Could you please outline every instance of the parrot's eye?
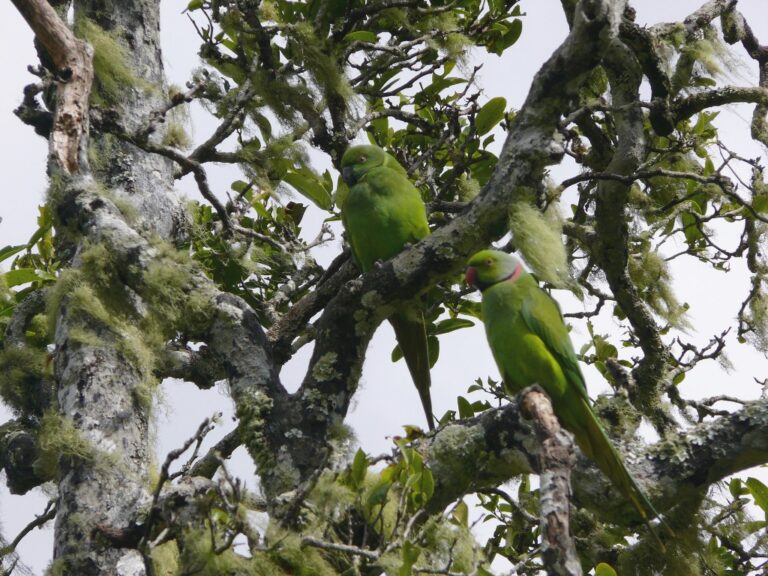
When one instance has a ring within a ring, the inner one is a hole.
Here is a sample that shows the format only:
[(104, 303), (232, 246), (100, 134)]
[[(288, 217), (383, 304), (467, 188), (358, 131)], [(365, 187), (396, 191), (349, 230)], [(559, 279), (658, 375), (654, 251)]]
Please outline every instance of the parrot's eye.
[(485, 266), (486, 266), (490, 267), (493, 263), (493, 260), (491, 259), (486, 259), (484, 262)]
[(367, 161), (367, 157), (365, 156), (360, 156), (358, 161), (362, 163), (363, 162)]

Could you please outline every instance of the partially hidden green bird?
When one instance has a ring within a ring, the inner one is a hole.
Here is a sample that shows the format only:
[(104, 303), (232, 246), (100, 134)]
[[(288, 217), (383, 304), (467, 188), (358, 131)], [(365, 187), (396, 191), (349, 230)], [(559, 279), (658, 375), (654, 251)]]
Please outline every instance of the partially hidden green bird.
[(477, 253), (469, 260), (465, 280), (482, 291), (482, 315), (489, 344), (508, 393), (517, 394), (526, 387), (537, 383), (550, 396), (555, 412), (563, 426), (574, 434), (577, 444), (634, 506), (643, 520), (659, 540), (648, 521), (660, 515), (629, 473), (619, 453), (610, 441), (591, 407), (584, 379), (567, 330), (557, 304), (537, 283), (534, 277), (525, 270), (520, 260), (513, 256), (496, 250), (485, 250)]
[[(415, 243), (430, 233), (424, 203), (419, 192), (407, 177), (407, 172), (394, 157), (378, 147), (369, 145), (357, 145), (347, 149), (341, 160), (342, 176), (349, 188), (345, 197), (337, 200), (354, 260), (363, 273), (369, 270), (378, 262), (397, 256), (407, 245)], [(431, 383), (429, 353), (426, 326), (422, 309), (418, 302), (410, 302), (401, 307), (389, 318), (413, 381), (420, 397), (430, 430), (434, 429), (430, 390)]]

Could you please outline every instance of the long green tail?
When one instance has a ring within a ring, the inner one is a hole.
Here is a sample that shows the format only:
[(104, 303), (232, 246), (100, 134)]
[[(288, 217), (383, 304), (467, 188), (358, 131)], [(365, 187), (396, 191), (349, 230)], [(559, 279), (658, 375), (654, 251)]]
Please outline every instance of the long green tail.
[(409, 309), (405, 311), (396, 313), (389, 318), (415, 386), (419, 394), (426, 417), (429, 429), (434, 431), (435, 427), (430, 392), (431, 383), (429, 354), (425, 322), (421, 311)]
[[(611, 481), (622, 494), (631, 502), (650, 531), (663, 550), (664, 546), (660, 539), (656, 530), (650, 521), (661, 516), (626, 468), (621, 456), (608, 437), (598, 419), (589, 406), (585, 406), (584, 417), (578, 430), (575, 434), (577, 443), (585, 454), (597, 464), (600, 469)], [(671, 529), (662, 521), (662, 525), (672, 535)]]

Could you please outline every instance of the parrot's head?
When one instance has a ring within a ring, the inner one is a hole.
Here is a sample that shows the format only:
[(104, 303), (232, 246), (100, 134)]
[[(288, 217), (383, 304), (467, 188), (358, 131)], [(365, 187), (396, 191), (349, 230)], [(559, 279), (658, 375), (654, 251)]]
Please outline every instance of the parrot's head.
[(385, 151), (377, 146), (367, 145), (357, 145), (347, 149), (342, 158), (341, 162), (342, 176), (347, 185), (352, 186), (370, 170), (385, 163), (387, 155)]
[(483, 250), (472, 256), (468, 262), (465, 278), (467, 283), (476, 287), (482, 291), (499, 282), (507, 280), (514, 282), (522, 275), (524, 271), (521, 261), (514, 256), (495, 250)]

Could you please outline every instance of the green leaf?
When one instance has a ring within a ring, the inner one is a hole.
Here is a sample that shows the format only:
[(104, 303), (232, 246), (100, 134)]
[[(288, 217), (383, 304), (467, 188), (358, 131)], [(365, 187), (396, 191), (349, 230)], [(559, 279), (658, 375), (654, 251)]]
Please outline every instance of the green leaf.
[(193, 11), (202, 8), (203, 4), (203, 0), (192, 0), (188, 3), (187, 10), (189, 11)]
[(438, 94), (443, 90), (460, 83), (466, 83), (468, 80), (457, 77), (448, 77), (448, 78), (433, 76), (433, 82), (418, 94), (417, 98), (425, 100)]
[(251, 113), (251, 117), (259, 128), (265, 140), (269, 140), (272, 135), (272, 127), (271, 123), (267, 117), (257, 112)]
[(372, 43), (377, 43), (377, 34), (373, 32), (369, 31), (362, 30), (360, 31), (355, 31), (350, 33), (345, 36), (344, 41), (350, 42), (357, 41)]
[(684, 381), (685, 377), (685, 372), (680, 372), (673, 377), (672, 384), (674, 385), (678, 385)]
[(421, 476), (419, 487), (419, 491), (423, 499), (422, 505), (426, 504), (434, 494), (435, 485), (434, 478), (430, 469), (424, 466)]
[(452, 518), (455, 523), (460, 526), (467, 527), (469, 526), (468, 507), (466, 503), (462, 500), (460, 500), (454, 509), (452, 514)]
[(403, 543), (401, 551), (402, 564), (398, 572), (399, 576), (411, 576), (413, 566), (418, 559), (421, 553), (421, 548), (415, 544), (407, 540)]
[(249, 189), (249, 183), (241, 180), (237, 180), (231, 183), (231, 189), (239, 194), (242, 194)]
[(615, 346), (606, 341), (603, 337), (599, 336), (595, 336), (594, 340), (595, 344), (596, 354), (600, 360), (605, 360), (609, 358), (615, 358), (618, 356), (618, 352)]
[(617, 572), (609, 565), (601, 562), (595, 568), (595, 576), (617, 576)]
[(445, 334), (457, 330), (474, 326), (474, 324), (471, 320), (458, 318), (449, 319), (443, 320), (437, 323), (433, 334)]
[(492, 14), (500, 14), (506, 9), (504, 0), (489, 0), (489, 9)]
[(474, 411), (472, 405), (466, 398), (460, 396), (457, 398), (457, 402), (459, 411), (459, 417), (463, 419), (466, 418), (470, 418), (474, 416)]
[(741, 525), (746, 532), (748, 534), (753, 534), (758, 531), (764, 529), (768, 523), (768, 522), (764, 521), (751, 521), (747, 522), (743, 522)]
[[(758, 195), (753, 197), (752, 206), (755, 211), (759, 213), (764, 213), (768, 212), (768, 195)], [(0, 257), (0, 261), (4, 258)]]
[(366, 501), (366, 505), (371, 510), (374, 506), (381, 505), (385, 502), (390, 488), (392, 484), (391, 481), (382, 478), (374, 487), (369, 494)]
[(13, 246), (9, 245), (4, 247), (5, 248), (0, 249), (0, 261), (3, 261), (20, 252), (29, 246), (25, 244), (23, 245)]
[(350, 480), (353, 488), (357, 489), (361, 487), (367, 472), (368, 462), (366, 454), (360, 449), (358, 449), (355, 455), (350, 471)]
[(283, 181), (290, 185), (302, 195), (310, 200), (323, 210), (330, 210), (332, 203), (330, 194), (325, 188), (320, 180), (312, 174), (310, 177), (308, 172), (300, 173), (293, 171), (289, 171), (283, 177)]
[(38, 281), (42, 279), (35, 268), (22, 268), (18, 269), (12, 270), (4, 274), (3, 277), (8, 287), (11, 287), (31, 282)]
[(735, 499), (747, 493), (747, 491), (744, 487), (743, 482), (738, 478), (732, 478), (729, 483), (729, 490), (731, 494)]
[(754, 499), (756, 504), (768, 515), (768, 487), (755, 477), (749, 477), (746, 481), (746, 485)]
[(488, 132), (503, 119), (506, 108), (506, 99), (502, 97), (495, 97), (488, 101), (478, 112), (475, 119), (475, 125), (478, 135), (482, 135)]
[(681, 223), (684, 227), (683, 231), (689, 245), (693, 246), (696, 241), (702, 239), (703, 235), (697, 224), (699, 223), (692, 214), (688, 212), (683, 212), (680, 216)]

